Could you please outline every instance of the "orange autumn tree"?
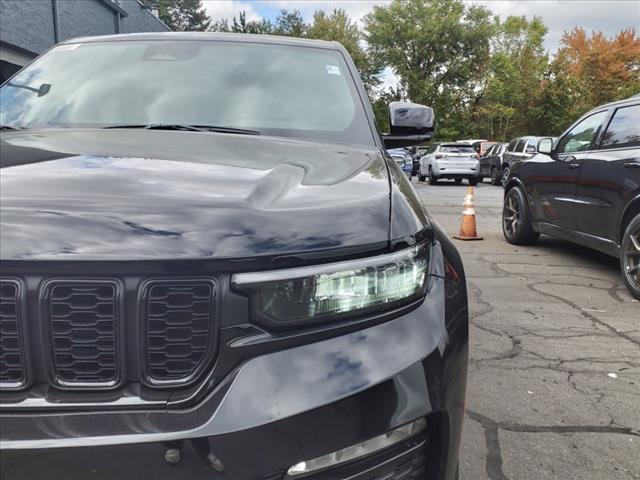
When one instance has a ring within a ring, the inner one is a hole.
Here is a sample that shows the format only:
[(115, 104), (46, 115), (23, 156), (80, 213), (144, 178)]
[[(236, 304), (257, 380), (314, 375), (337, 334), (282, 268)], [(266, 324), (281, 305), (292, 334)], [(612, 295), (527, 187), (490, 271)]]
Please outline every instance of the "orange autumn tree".
[[(640, 41), (633, 28), (623, 30), (612, 38), (608, 38), (601, 32), (593, 32), (590, 36), (581, 28), (576, 28), (563, 34), (559, 50), (549, 68), (549, 77), (544, 86), (546, 91), (543, 96), (548, 100), (557, 100), (546, 105), (547, 115), (556, 118), (546, 118), (551, 125), (566, 126), (587, 110), (601, 104), (640, 93)], [(558, 101), (567, 104), (559, 106)]]

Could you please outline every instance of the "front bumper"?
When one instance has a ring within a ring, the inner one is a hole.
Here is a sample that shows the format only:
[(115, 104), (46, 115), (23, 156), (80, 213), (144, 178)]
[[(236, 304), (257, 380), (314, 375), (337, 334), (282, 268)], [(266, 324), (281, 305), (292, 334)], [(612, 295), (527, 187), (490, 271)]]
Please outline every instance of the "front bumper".
[[(34, 414), (2, 413), (0, 476), (6, 480), (148, 478), (161, 479), (282, 479), (289, 466), (351, 446), (422, 417), (428, 420), (426, 435), (306, 478), (311, 480), (348, 478), (370, 480), (406, 471), (425, 472), (428, 479), (454, 479), (464, 406), (468, 336), (466, 304), (457, 311), (447, 311), (451, 292), (447, 290), (441, 254), (437, 248), (438, 261), (430, 276), (428, 298), (415, 309), (391, 321), (323, 341), (257, 357), (246, 363), (198, 406), (188, 410), (83, 411)], [(164, 451), (177, 442), (182, 446), (183, 460), (175, 467), (164, 462)], [(226, 467), (222, 473), (215, 472), (205, 458), (207, 452), (213, 452)]]

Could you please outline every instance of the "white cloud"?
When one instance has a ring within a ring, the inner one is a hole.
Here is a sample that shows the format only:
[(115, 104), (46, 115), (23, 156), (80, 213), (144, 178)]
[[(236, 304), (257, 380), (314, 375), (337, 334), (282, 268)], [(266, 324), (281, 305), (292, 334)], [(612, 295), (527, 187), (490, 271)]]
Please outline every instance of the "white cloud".
[(255, 10), (253, 6), (250, 2), (241, 2), (233, 0), (203, 0), (203, 5), (207, 13), (213, 21), (218, 21), (224, 19), (230, 20), (235, 16), (237, 17), (241, 11), (246, 11), (247, 21), (260, 20), (260, 15)]

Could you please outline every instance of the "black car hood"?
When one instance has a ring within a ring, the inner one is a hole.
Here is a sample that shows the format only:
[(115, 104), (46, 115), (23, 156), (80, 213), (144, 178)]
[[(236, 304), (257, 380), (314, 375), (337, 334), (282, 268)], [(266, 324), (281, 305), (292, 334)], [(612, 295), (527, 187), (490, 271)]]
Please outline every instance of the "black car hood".
[(1, 151), (0, 257), (4, 260), (127, 260), (201, 258), (237, 258), (378, 244), (389, 241), (390, 192), (388, 172), (381, 152), (374, 147), (367, 149), (257, 136), (210, 133), (133, 130), (45, 130), (21, 132), (2, 132)]

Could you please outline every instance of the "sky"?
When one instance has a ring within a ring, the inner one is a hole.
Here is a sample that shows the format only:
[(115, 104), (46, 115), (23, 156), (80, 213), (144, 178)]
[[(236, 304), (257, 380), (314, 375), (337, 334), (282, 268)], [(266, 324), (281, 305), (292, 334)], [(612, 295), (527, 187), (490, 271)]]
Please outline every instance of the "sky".
[[(531, 17), (540, 16), (548, 29), (544, 47), (552, 54), (557, 50), (563, 32), (576, 26), (584, 28), (588, 32), (599, 30), (608, 36), (613, 36), (623, 29), (633, 27), (640, 32), (640, 0), (467, 0), (468, 2), (487, 6), (502, 18), (512, 15)], [(203, 0), (203, 4), (214, 21), (225, 18), (230, 19), (241, 11), (246, 11), (248, 20), (268, 19), (274, 21), (281, 9), (299, 9), (306, 21), (311, 20), (314, 10), (340, 8), (346, 10), (350, 17), (360, 22), (366, 14), (372, 10), (374, 6), (387, 4), (390, 0), (295, 0), (291, 1), (279, 0)], [(383, 87), (395, 86), (397, 80), (391, 71), (387, 70), (384, 74)]]

